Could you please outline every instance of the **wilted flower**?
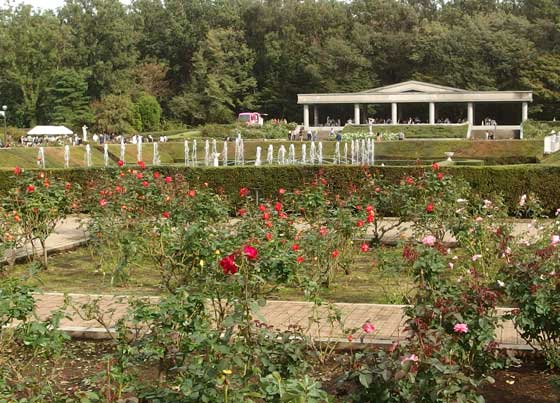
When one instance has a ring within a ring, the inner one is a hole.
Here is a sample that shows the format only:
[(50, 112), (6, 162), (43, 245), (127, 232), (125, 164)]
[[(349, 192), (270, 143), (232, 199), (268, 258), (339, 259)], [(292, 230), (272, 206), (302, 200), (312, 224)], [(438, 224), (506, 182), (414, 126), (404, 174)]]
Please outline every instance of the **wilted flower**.
[(403, 357), (402, 361), (401, 359), (401, 363), (404, 363), (408, 361), (414, 362), (418, 362), (419, 359), (417, 355), (413, 354), (412, 354), (409, 356)]

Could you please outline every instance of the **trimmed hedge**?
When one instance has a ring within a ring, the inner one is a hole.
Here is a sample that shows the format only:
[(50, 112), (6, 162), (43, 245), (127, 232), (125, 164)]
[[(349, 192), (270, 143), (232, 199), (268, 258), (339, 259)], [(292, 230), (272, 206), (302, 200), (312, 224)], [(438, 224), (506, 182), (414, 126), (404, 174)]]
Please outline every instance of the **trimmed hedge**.
[[(258, 192), (260, 197), (268, 197), (276, 194), (278, 188), (294, 189), (312, 181), (319, 172), (325, 177), (334, 190), (342, 191), (353, 185), (359, 186), (366, 178), (364, 170), (383, 175), (386, 179), (397, 181), (408, 175), (417, 174), (426, 167), (404, 167), (388, 166), (384, 167), (330, 166), (282, 166), (199, 168), (188, 168), (176, 166), (159, 166), (158, 171), (167, 174), (179, 173), (195, 184), (207, 183), (210, 187), (229, 194), (237, 194), (240, 187), (247, 187)], [(522, 194), (535, 193), (540, 199), (547, 212), (552, 215), (560, 205), (560, 166), (540, 165), (519, 165), (515, 166), (451, 166), (442, 168), (443, 171), (458, 177), (463, 177), (482, 198), (497, 193), (502, 193), (508, 205), (513, 209), (517, 204)], [(99, 168), (82, 169), (59, 169), (47, 170), (51, 174), (72, 182), (85, 183), (89, 181), (115, 175), (118, 169), (114, 168), (103, 169)], [(12, 186), (14, 177), (11, 171), (0, 171), (0, 193)]]
[(541, 139), (549, 135), (551, 131), (560, 132), (560, 121), (540, 121), (528, 120), (522, 123), (523, 133), (524, 139)]
[[(454, 125), (434, 125), (418, 124), (416, 125), (376, 125), (372, 127), (373, 133), (404, 133), (406, 138), (467, 138), (468, 124)], [(346, 125), (342, 131), (343, 134), (364, 133), (369, 133), (369, 125)]]

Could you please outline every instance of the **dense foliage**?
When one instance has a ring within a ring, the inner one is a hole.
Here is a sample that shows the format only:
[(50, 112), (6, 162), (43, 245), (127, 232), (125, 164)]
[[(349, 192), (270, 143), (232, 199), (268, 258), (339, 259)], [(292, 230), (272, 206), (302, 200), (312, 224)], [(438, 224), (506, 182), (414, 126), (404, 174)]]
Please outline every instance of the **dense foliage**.
[[(289, 121), (301, 121), (301, 110), (296, 103), (296, 93), (356, 91), (413, 79), (468, 89), (491, 90), (533, 90), (536, 97), (530, 113), (535, 118), (553, 120), (560, 95), (559, 68), (559, 29), (560, 7), (555, 2), (537, 0), (479, 1), (357, 0), (344, 2), (320, 1), (226, 1), (220, 2), (135, 0), (129, 7), (115, 0), (67, 0), (58, 11), (34, 11), (23, 5), (4, 7), (0, 12), (0, 67), (3, 72), (0, 90), (9, 109), (8, 123), (22, 127), (49, 122), (64, 123), (76, 129), (85, 123), (101, 130), (140, 130), (143, 122), (130, 112), (143, 94), (154, 96), (162, 107), (164, 120), (178, 120), (190, 124), (230, 121), (238, 112), (255, 109)], [(111, 109), (115, 118), (107, 118)]]

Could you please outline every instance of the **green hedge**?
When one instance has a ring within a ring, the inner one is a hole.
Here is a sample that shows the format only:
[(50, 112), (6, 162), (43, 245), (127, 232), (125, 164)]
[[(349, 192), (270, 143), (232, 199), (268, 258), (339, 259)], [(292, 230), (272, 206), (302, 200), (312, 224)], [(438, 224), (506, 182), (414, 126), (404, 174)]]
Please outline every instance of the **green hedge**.
[[(372, 127), (373, 133), (404, 133), (406, 138), (467, 138), (468, 124), (456, 125), (422, 125), (376, 125)], [(348, 125), (344, 127), (342, 134), (365, 133), (369, 133), (369, 125)]]
[(541, 139), (549, 135), (551, 131), (560, 132), (560, 122), (552, 121), (541, 121), (527, 120), (522, 124), (523, 132), (523, 137), (526, 139)]
[[(337, 166), (279, 166), (203, 168), (187, 168), (176, 166), (168, 166), (157, 168), (160, 172), (168, 174), (180, 173), (195, 184), (207, 183), (213, 188), (228, 193), (237, 194), (239, 188), (245, 186), (259, 192), (260, 196), (268, 197), (275, 194), (279, 188), (294, 189), (310, 182), (320, 171), (335, 190), (343, 191), (353, 184), (359, 186), (365, 179), (363, 167), (341, 165)], [(534, 193), (539, 197), (548, 213), (553, 213), (560, 205), (560, 166), (540, 165), (519, 165), (515, 166), (452, 166), (443, 168), (444, 171), (456, 176), (464, 178), (482, 198), (497, 193), (502, 193), (510, 208), (515, 208), (522, 194)], [(118, 170), (114, 168), (103, 169), (99, 168), (82, 169), (59, 169), (47, 170), (51, 173), (71, 182), (85, 183), (88, 181), (114, 175)], [(384, 175), (387, 179), (397, 181), (404, 176), (418, 173), (424, 167), (405, 167), (387, 166), (367, 168), (373, 173)], [(0, 192), (6, 191), (13, 183), (13, 174), (9, 171), (0, 171)]]

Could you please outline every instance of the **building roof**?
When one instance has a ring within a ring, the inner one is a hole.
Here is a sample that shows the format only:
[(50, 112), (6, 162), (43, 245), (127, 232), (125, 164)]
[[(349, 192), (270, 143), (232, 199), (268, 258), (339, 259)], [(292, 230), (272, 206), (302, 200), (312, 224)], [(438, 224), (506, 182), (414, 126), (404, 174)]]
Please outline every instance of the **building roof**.
[(34, 128), (27, 132), (27, 135), (38, 136), (52, 136), (71, 135), (74, 133), (69, 129), (64, 126), (35, 126)]
[(298, 94), (298, 104), (333, 104), (356, 103), (390, 103), (443, 102), (532, 102), (532, 91), (473, 91), (412, 80), (403, 82), (353, 93)]

